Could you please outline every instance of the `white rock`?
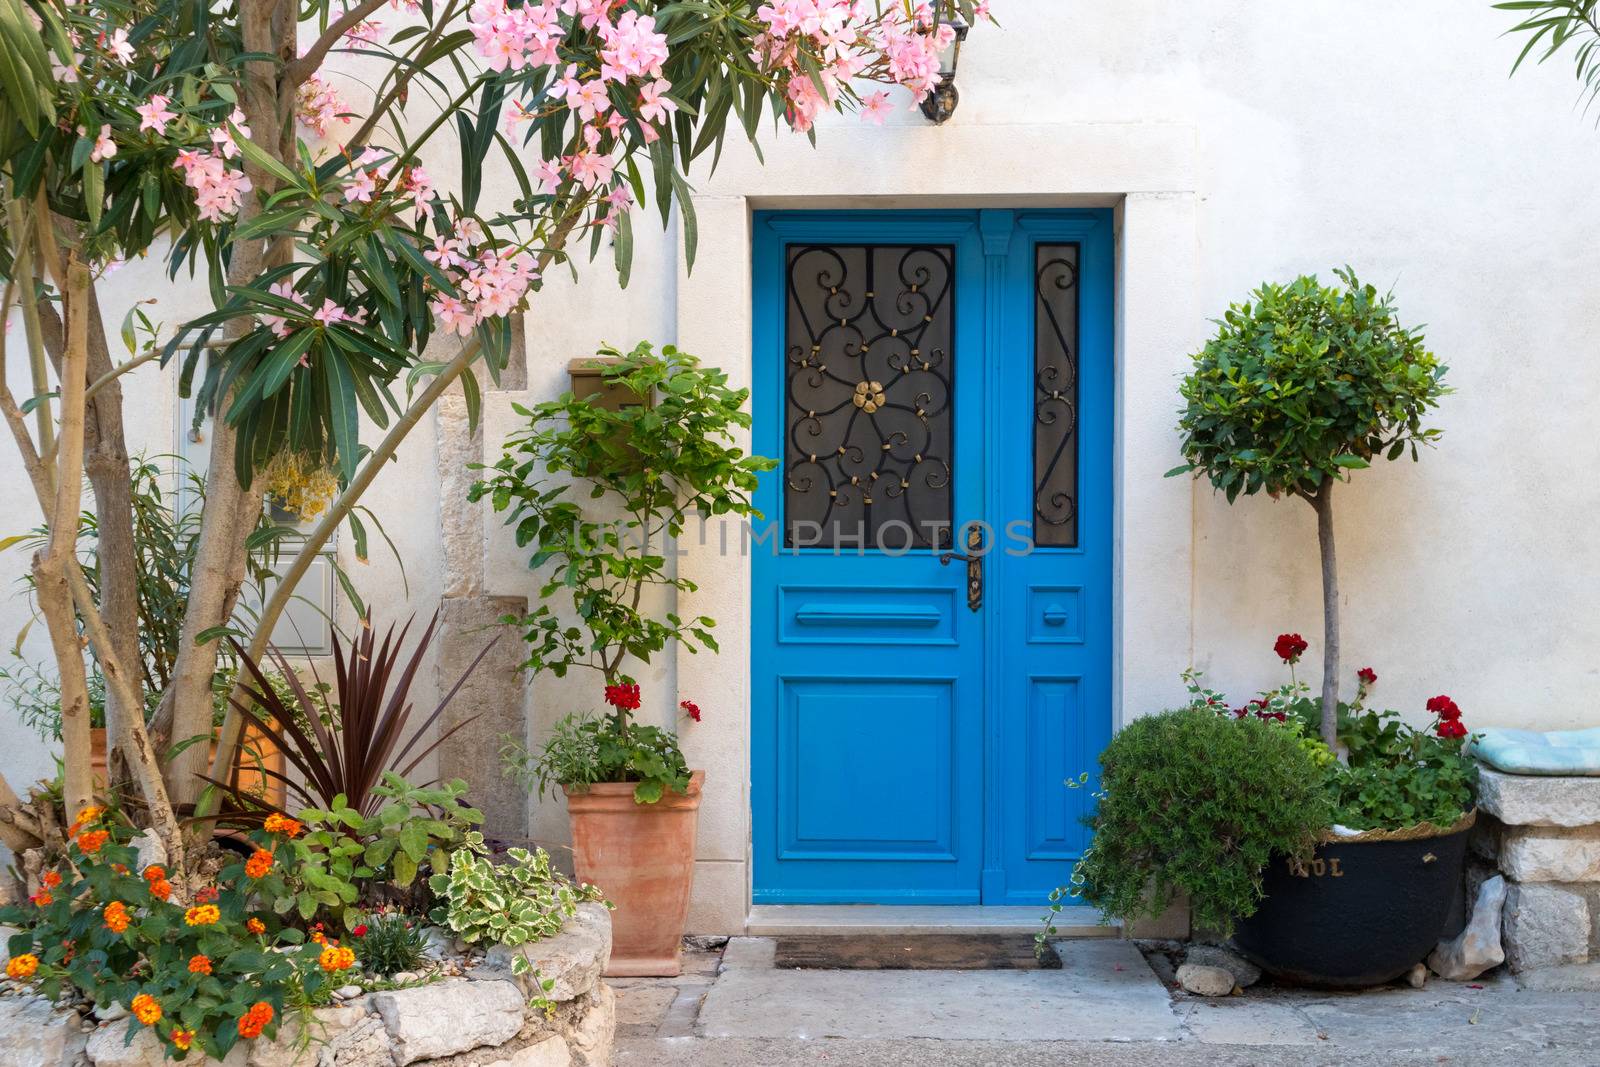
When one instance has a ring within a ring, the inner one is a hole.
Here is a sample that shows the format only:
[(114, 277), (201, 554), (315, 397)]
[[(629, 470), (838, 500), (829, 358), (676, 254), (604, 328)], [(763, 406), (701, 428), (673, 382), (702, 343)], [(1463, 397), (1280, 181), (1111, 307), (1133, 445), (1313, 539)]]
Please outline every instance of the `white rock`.
[(408, 971), (396, 972), (392, 977), (392, 981), (399, 983), (408, 983), (415, 982), (419, 977), (416, 973)]
[(593, 1001), (585, 1013), (574, 1022), (566, 1036), (576, 1067), (610, 1067), (616, 1024), (616, 994), (608, 984), (600, 983), (593, 992)]
[(1225, 969), (1213, 966), (1185, 963), (1178, 968), (1176, 975), (1179, 982), (1186, 991), (1197, 995), (1209, 997), (1225, 997), (1232, 993), (1236, 983), (1233, 975)]
[(349, 1000), (354, 999), (362, 995), (363, 989), (358, 985), (351, 984), (340, 987), (334, 991), (334, 996), (341, 1000)]
[(80, 1058), (88, 1036), (82, 1032), (78, 1015), (70, 1011), (55, 1011), (50, 1001), (24, 996), (0, 998), (0, 1067), (70, 1067)]
[(1425, 987), (1428, 975), (1428, 967), (1424, 964), (1418, 962), (1408, 973), (1406, 977), (1409, 985), (1414, 989), (1421, 989)]
[(1509, 889), (1503, 920), (1503, 931), (1506, 959), (1514, 973), (1537, 968), (1587, 962), (1590, 925), (1587, 903), (1582, 896), (1554, 886), (1542, 885), (1514, 885)]
[(151, 865), (165, 866), (169, 861), (164, 845), (153, 830), (146, 828), (128, 842), (136, 849), (136, 858), (135, 872), (142, 872)]
[(1585, 882), (1600, 881), (1600, 827), (1513, 829), (1504, 836), (1499, 858), (1500, 870), (1518, 882)]
[(316, 1009), (312, 1012), (312, 1024), (303, 1036), (296, 1016), (291, 1016), (285, 1019), (273, 1041), (258, 1040), (247, 1043), (247, 1067), (291, 1067), (316, 1063), (320, 1050), (332, 1044), (347, 1031), (361, 1023), (367, 1016), (364, 1005), (344, 1004)]
[(454, 935), (448, 931), (435, 926), (424, 927), (424, 933), (426, 940), (426, 946), (423, 951), (424, 956), (435, 961), (441, 961), (456, 952)]
[(380, 1017), (371, 1015), (358, 1025), (333, 1038), (318, 1050), (318, 1067), (396, 1067), (388, 1035)]
[[(87, 1057), (97, 1067), (167, 1067), (171, 1063), (165, 1057), (163, 1044), (151, 1029), (139, 1026), (131, 1041), (126, 1040), (127, 1024), (123, 1022), (100, 1026), (87, 1038)], [(238, 1043), (221, 1062), (222, 1067), (245, 1067), (250, 1043)], [(205, 1057), (191, 1056), (184, 1060), (185, 1066), (211, 1064), (218, 1062)]]
[(518, 1034), (524, 1022), (525, 998), (516, 984), (504, 981), (471, 982), (458, 979), (448, 979), (430, 985), (375, 993), (369, 997), (373, 1008), (380, 1015), (392, 1041), (395, 1061), (402, 1066), (419, 1060), (452, 1055), (485, 1045), (500, 1045)]
[(1501, 935), (1502, 917), (1509, 888), (1504, 877), (1497, 875), (1486, 880), (1480, 885), (1467, 925), (1455, 938), (1440, 942), (1428, 958), (1426, 965), (1442, 978), (1453, 981), (1470, 981), (1504, 961), (1505, 953)]
[(485, 1065), (485, 1067), (569, 1067), (572, 1063), (572, 1056), (565, 1041), (559, 1035), (553, 1035), (541, 1041), (518, 1050), (506, 1057)]
[(96, 1008), (95, 1013), (99, 1020), (107, 1023), (127, 1018), (130, 1013), (129, 1009), (119, 1002), (113, 1002), (103, 1008)]
[[(558, 1002), (576, 999), (595, 986), (608, 963), (611, 949), (611, 918), (609, 909), (598, 903), (582, 903), (556, 936), (513, 948), (497, 945), (488, 949), (484, 969), (494, 976), (503, 976), (510, 973), (514, 957), (519, 955), (528, 961), (532, 970), (521, 977), (523, 988), (530, 995), (541, 995)], [(547, 991), (542, 992), (533, 972), (537, 972), (538, 980), (553, 980), (555, 984)]]
[(1235, 984), (1242, 988), (1247, 988), (1260, 981), (1262, 973), (1258, 967), (1229, 950), (1220, 946), (1202, 945), (1194, 945), (1189, 948), (1185, 956), (1185, 963), (1203, 966), (1220, 968), (1232, 974)]
[(1479, 768), (1478, 803), (1480, 808), (1509, 826), (1551, 826), (1574, 827), (1600, 824), (1600, 777), (1539, 776), (1506, 774), (1485, 766)]

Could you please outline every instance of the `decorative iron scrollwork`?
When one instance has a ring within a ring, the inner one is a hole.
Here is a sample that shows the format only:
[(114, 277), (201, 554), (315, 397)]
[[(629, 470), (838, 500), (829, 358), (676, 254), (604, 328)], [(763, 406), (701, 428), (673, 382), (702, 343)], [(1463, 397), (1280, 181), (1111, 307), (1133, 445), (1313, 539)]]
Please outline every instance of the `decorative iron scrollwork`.
[(1074, 244), (1041, 244), (1036, 247), (1035, 304), (1034, 432), (1035, 544), (1050, 547), (1075, 547), (1078, 542), (1078, 437), (1079, 392), (1078, 359), (1078, 303), (1079, 245)]
[(795, 245), (787, 253), (785, 337), (786, 383), (784, 537), (788, 547), (857, 548), (942, 548), (950, 545), (952, 516), (953, 248), (928, 245)]

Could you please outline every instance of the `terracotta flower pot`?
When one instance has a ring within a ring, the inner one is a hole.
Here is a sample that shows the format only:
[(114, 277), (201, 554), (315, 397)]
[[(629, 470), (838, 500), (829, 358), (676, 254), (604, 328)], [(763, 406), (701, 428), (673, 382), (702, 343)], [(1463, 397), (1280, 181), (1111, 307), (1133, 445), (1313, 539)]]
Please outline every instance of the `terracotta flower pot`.
[[(282, 756), (273, 742), (253, 727), (246, 725), (236, 760), (236, 781), (241, 790), (267, 799), (269, 803), (283, 805), (283, 784), (268, 775), (268, 771), (282, 772)], [(92, 776), (97, 788), (104, 788), (108, 780), (108, 742), (106, 728), (94, 728), (90, 732)], [(209, 756), (214, 756), (216, 747), (214, 741), (209, 747)]]
[(613, 904), (613, 947), (607, 977), (655, 976), (670, 977), (680, 974), (680, 952), (693, 878), (698, 809), (704, 772), (694, 771), (686, 796), (669, 792), (655, 805), (635, 802), (632, 783), (597, 783), (580, 792), (567, 791), (577, 879), (598, 886)]

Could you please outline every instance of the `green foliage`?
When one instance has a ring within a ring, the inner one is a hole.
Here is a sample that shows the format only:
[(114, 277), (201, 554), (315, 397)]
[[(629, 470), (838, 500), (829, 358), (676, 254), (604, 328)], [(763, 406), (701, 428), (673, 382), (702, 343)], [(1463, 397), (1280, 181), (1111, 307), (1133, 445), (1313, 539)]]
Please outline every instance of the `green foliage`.
[(1496, 9), (1521, 13), (1521, 20), (1508, 33), (1526, 35), (1526, 39), (1512, 67), (1513, 74), (1531, 54), (1538, 50), (1535, 62), (1542, 63), (1569, 45), (1576, 45), (1575, 74), (1586, 103), (1591, 103), (1600, 93), (1600, 24), (1596, 10), (1600, 0), (1510, 0), (1493, 4)]
[(391, 772), (372, 792), (382, 800), (373, 815), (364, 815), (339, 796), (329, 809), (308, 808), (298, 813), (306, 832), (286, 844), (295, 862), (275, 868), (260, 884), (276, 911), (306, 924), (322, 916), (351, 929), (366, 911), (386, 900), (388, 892), (411, 887), (422, 870), (442, 870), (445, 855), (476, 836), (471, 828), (482, 821), (482, 813), (461, 803), (467, 784), (458, 779), (437, 788), (416, 788)]
[(1336, 272), (1344, 287), (1322, 286), (1314, 276), (1303, 276), (1286, 285), (1264, 283), (1246, 303), (1230, 306), (1212, 340), (1197, 354), (1180, 390), (1185, 403), (1179, 423), (1186, 463), (1168, 474), (1201, 473), (1232, 502), (1241, 493), (1291, 494), (1311, 499), (1326, 483), (1379, 458), (1395, 459), (1408, 451), (1416, 460), (1419, 444), (1432, 444), (1442, 431), (1422, 426), (1424, 417), (1447, 391), (1442, 380), (1447, 369), (1425, 348), (1421, 331), (1400, 326), (1391, 297), (1361, 283), (1348, 268)]
[[(680, 537), (691, 515), (760, 517), (750, 502), (759, 473), (775, 466), (774, 460), (745, 455), (735, 444), (735, 431), (749, 428), (748, 391), (727, 388), (727, 376), (669, 345), (658, 356), (647, 342), (626, 355), (606, 347), (598, 355), (618, 361), (602, 370), (608, 385), (655, 401), (608, 410), (599, 397), (568, 394), (533, 408), (516, 407), (529, 425), (508, 439), (503, 455), (471, 489), (471, 500), (489, 499), (514, 530), (518, 547), (533, 547), (529, 567), (548, 570), (539, 606), (523, 617), (507, 619), (522, 628), (530, 651), (525, 667), (562, 676), (575, 664), (597, 669), (613, 682), (626, 655), (647, 662), (672, 640), (688, 651), (717, 648), (710, 617), (682, 618), (670, 612), (657, 619), (638, 608), (647, 589), (661, 586), (692, 593), (696, 585), (669, 566), (662, 542)], [(550, 601), (565, 594), (582, 626), (563, 626)], [(585, 482), (584, 503), (576, 498)]]
[(360, 958), (366, 970), (387, 977), (400, 973), (415, 971), (424, 961), (428, 940), (422, 925), (411, 916), (397, 910), (381, 910), (370, 915), (363, 924), (352, 928), (353, 944), (358, 945)]
[(1095, 839), (1074, 871), (1072, 892), (1100, 909), (1105, 917), (1126, 920), (1158, 915), (1178, 894), (1188, 895), (1195, 924), (1225, 932), (1254, 912), (1261, 898), (1262, 871), (1273, 856), (1308, 857), (1318, 831), (1328, 825), (1331, 813), (1318, 768), (1292, 732), (1273, 721), (1183, 709), (1133, 720), (1120, 732), (1102, 754), (1098, 811), (1088, 820)]
[[(511, 848), (507, 851), (508, 863), (496, 864), (488, 857), (480, 834), (472, 833), (464, 845), (449, 856), (449, 871), (432, 875), (429, 886), (441, 902), (430, 916), (435, 923), (448, 928), (469, 944), (492, 943), (514, 947), (557, 934), (582, 902), (601, 899), (593, 886), (577, 886), (551, 867), (549, 857), (542, 849)], [(518, 954), (516, 968), (525, 972), (526, 960)]]
[(630, 723), (623, 731), (615, 717), (591, 718), (568, 715), (557, 724), (537, 757), (527, 752), (515, 739), (507, 738), (501, 752), (506, 771), (527, 791), (537, 790), (541, 796), (556, 786), (566, 786), (578, 793), (599, 782), (635, 782), (635, 800), (640, 803), (656, 803), (668, 791), (686, 794), (691, 774), (674, 733), (648, 724)]
[(1397, 711), (1366, 710), (1358, 704), (1341, 706), (1339, 738), (1348, 751), (1348, 764), (1335, 767), (1329, 777), (1329, 787), (1335, 808), (1335, 822), (1359, 830), (1408, 828), (1423, 822), (1448, 827), (1473, 806), (1476, 778), (1476, 763), (1463, 754), (1464, 738), (1439, 737), (1435, 729), (1418, 729), (1404, 722)]
[[(306, 942), (303, 932), (259, 916), (260, 887), (244, 874), (242, 863), (224, 869), (215, 888), (215, 921), (190, 922), (195, 912), (152, 893), (154, 882), (138, 870), (131, 827), (115, 816), (96, 816), (73, 841), (66, 863), (52, 872), (63, 880), (49, 892), (49, 902), (0, 909), (0, 921), (22, 929), (7, 942), (11, 956), (33, 953), (39, 961), (33, 980), (41, 993), (55, 1001), (74, 988), (102, 1010), (114, 1003), (132, 1007), (140, 994), (153, 998), (162, 1013), (152, 1026), (134, 1015), (127, 1022), (128, 1037), (150, 1025), (171, 1057), (186, 1058), (172, 1042), (175, 1026), (197, 1031), (189, 1055), (199, 1060), (201, 1051), (220, 1061), (239, 1039), (238, 1022), (258, 1001), (272, 1006), (273, 1020), (264, 1031), (271, 1038), (288, 1004), (324, 1000), (329, 987), (341, 981), (319, 965), (320, 946)], [(129, 917), (124, 931), (108, 926), (108, 905), (119, 904)], [(79, 846), (103, 829), (111, 836), (104, 844)], [(262, 934), (252, 933), (245, 924), (252, 917), (265, 924)], [(195, 956), (207, 957), (210, 973), (192, 968)], [(258, 846), (271, 847), (270, 836), (260, 832), (252, 836)]]

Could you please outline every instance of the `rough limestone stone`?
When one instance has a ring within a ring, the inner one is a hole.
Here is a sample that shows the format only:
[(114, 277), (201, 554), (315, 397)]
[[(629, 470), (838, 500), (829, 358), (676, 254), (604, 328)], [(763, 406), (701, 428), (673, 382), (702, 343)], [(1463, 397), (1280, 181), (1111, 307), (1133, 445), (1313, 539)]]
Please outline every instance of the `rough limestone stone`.
[(608, 984), (600, 983), (594, 989), (591, 1004), (566, 1035), (568, 1046), (572, 1054), (575, 1067), (610, 1067), (616, 1024), (616, 994)]
[(354, 1027), (334, 1037), (318, 1051), (317, 1067), (396, 1067), (388, 1034), (380, 1017), (372, 1015)]
[(1549, 826), (1576, 827), (1600, 824), (1600, 777), (1569, 777), (1513, 775), (1480, 766), (1478, 793), (1479, 807), (1509, 826)]
[(367, 1017), (365, 1004), (342, 1004), (337, 1006), (315, 1009), (309, 1032), (303, 1035), (297, 1021), (291, 1018), (281, 1027), (273, 1041), (256, 1040), (248, 1044), (247, 1067), (292, 1067), (316, 1063), (321, 1049), (331, 1045), (346, 1031), (363, 1022)]
[[(107, 1025), (102, 1025), (88, 1036), (86, 1052), (89, 1059), (96, 1067), (167, 1067), (171, 1063), (165, 1058), (164, 1046), (152, 1030), (142, 1027), (137, 1030), (131, 1042), (124, 1042), (128, 1023), (120, 1021)], [(221, 1063), (222, 1067), (245, 1067), (248, 1053), (247, 1042), (235, 1046)], [(184, 1065), (215, 1065), (219, 1061), (191, 1055), (185, 1059)]]
[(485, 1067), (569, 1067), (572, 1063), (572, 1056), (565, 1041), (559, 1035), (552, 1035), (544, 1040), (520, 1049), (506, 1057), (485, 1065)]
[(1456, 938), (1440, 942), (1427, 961), (1427, 966), (1442, 978), (1453, 981), (1470, 981), (1506, 959), (1501, 935), (1502, 917), (1509, 888), (1504, 877), (1498, 875), (1484, 881), (1478, 890), (1467, 925)]
[(1218, 968), (1228, 971), (1233, 976), (1235, 984), (1241, 988), (1247, 988), (1258, 982), (1262, 975), (1260, 968), (1225, 948), (1218, 946), (1196, 945), (1189, 948), (1185, 957), (1185, 963)]
[(1508, 893), (1503, 920), (1506, 959), (1514, 973), (1536, 968), (1587, 962), (1590, 925), (1587, 903), (1581, 895), (1555, 886), (1541, 885), (1513, 885)]
[[(436, 675), (441, 694), (452, 688), (498, 633), (501, 638), (466, 679), (441, 716), (438, 727), (441, 734), (450, 734), (436, 750), (437, 774), (444, 781), (460, 778), (472, 783), (466, 799), (484, 813), (483, 833), (488, 837), (516, 843), (528, 838), (528, 795), (515, 780), (498, 773), (498, 753), (504, 735), (522, 738), (526, 729), (525, 700), (527, 677), (521, 666), (525, 656), (521, 641), (504, 629), (502, 618), (526, 613), (528, 605), (525, 597), (480, 596), (446, 597), (441, 602)], [(470, 527), (475, 533), (475, 558), (482, 561), (482, 521)]]
[(575, 1000), (595, 986), (609, 961), (612, 927), (609, 909), (599, 903), (584, 903), (555, 937), (513, 948), (498, 945), (490, 948), (485, 959), (485, 966), (492, 973), (509, 975), (514, 958), (519, 955), (526, 959), (534, 970), (519, 977), (525, 992), (532, 996), (541, 981), (553, 980), (555, 984), (541, 995), (558, 1002)]
[(1501, 870), (1518, 882), (1600, 882), (1600, 827), (1569, 828), (1513, 829), (1505, 835), (1499, 859)]
[(380, 1015), (392, 1041), (395, 1062), (401, 1067), (420, 1060), (457, 1054), (481, 1046), (502, 1044), (516, 1036), (523, 1026), (525, 997), (516, 984), (504, 981), (471, 982), (456, 979), (419, 987), (374, 993), (369, 997), (373, 1008)]
[(83, 1052), (87, 1037), (80, 1028), (78, 1015), (71, 1012), (55, 1012), (50, 1002), (41, 998), (19, 996), (0, 998), (0, 1067), (71, 1067)]
[(1231, 972), (1223, 968), (1198, 964), (1185, 963), (1178, 968), (1176, 976), (1181, 986), (1187, 991), (1197, 995), (1209, 997), (1224, 997), (1230, 995), (1235, 986), (1235, 979)]

